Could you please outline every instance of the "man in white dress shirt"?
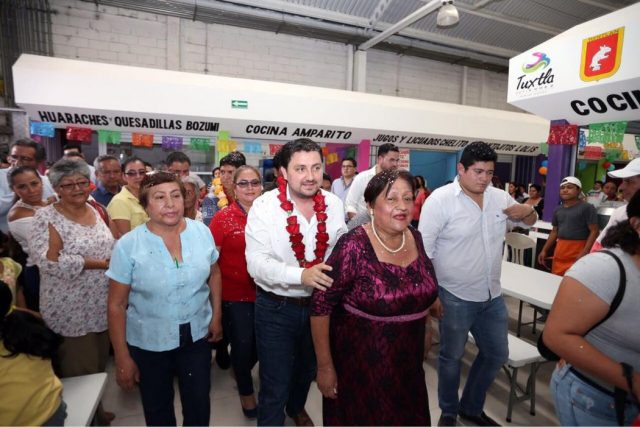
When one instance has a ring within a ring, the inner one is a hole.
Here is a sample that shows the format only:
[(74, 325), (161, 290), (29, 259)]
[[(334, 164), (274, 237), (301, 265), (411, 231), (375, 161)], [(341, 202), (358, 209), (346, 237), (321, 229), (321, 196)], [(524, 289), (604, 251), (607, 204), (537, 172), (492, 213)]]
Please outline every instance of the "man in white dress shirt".
[[(8, 231), (7, 214), (13, 204), (15, 195), (13, 191), (10, 189), (7, 176), (13, 168), (20, 166), (27, 166), (36, 169), (41, 166), (47, 156), (44, 147), (40, 144), (30, 139), (20, 139), (13, 143), (10, 148), (10, 152), (8, 159), (11, 166), (7, 169), (0, 169), (0, 230), (6, 234)], [(41, 175), (43, 183), (43, 198), (51, 201), (55, 201), (55, 193), (49, 181), (48, 177)]]
[[(442, 414), (437, 425), (456, 425), (458, 415), (475, 425), (499, 425), (484, 413), (483, 408), (487, 391), (508, 356), (507, 323), (508, 314), (501, 293), (500, 279), (503, 244), (505, 233), (510, 225), (531, 226), (538, 218), (533, 207), (518, 203), (506, 192), (491, 186), (497, 155), (486, 143), (478, 141), (468, 145), (464, 150), (457, 168), (458, 176), (454, 182), (435, 190), (426, 201), (421, 213), (418, 229), (422, 234), (425, 249), (434, 266), (439, 285), (439, 300), (443, 311), (440, 326), (441, 346), (438, 365), (438, 397)], [(460, 363), (469, 331), (473, 334), (479, 351), (470, 371), (461, 400), (458, 396), (460, 377)]]
[(355, 177), (347, 194), (345, 204), (346, 213), (349, 220), (349, 229), (368, 221), (368, 207), (364, 200), (364, 192), (371, 178), (381, 171), (388, 170), (394, 170), (398, 168), (400, 154), (398, 147), (390, 143), (385, 143), (378, 148), (376, 165), (372, 168), (362, 172)]
[[(285, 181), (277, 188), (264, 194), (255, 200), (248, 216), (246, 230), (246, 255), (248, 271), (255, 281), (258, 289), (255, 308), (256, 338), (260, 371), (260, 387), (258, 409), (258, 425), (284, 425), (285, 412), (299, 425), (313, 425), (304, 408), (310, 385), (316, 374), (316, 364), (309, 322), (311, 294), (314, 288), (324, 290), (332, 285), (332, 280), (325, 272), (332, 268), (324, 263), (339, 237), (346, 232), (343, 205), (338, 197), (320, 189), (323, 173), (321, 146), (308, 139), (299, 139), (282, 146), (280, 170)], [(322, 243), (325, 231), (329, 238), (326, 244)], [(297, 258), (293, 247), (299, 252)], [(319, 202), (323, 195), (324, 203)]]

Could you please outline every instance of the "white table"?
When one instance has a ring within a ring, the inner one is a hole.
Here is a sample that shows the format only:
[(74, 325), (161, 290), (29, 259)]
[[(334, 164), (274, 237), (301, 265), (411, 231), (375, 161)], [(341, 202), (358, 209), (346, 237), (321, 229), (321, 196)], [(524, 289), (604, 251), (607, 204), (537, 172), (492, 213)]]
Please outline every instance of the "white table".
[(517, 331), (517, 336), (520, 336), (520, 331), (522, 323), (522, 315), (523, 303), (525, 302), (546, 310), (550, 309), (563, 277), (532, 268), (509, 262), (502, 261), (501, 283), (503, 294), (511, 296), (520, 300)]
[(107, 373), (98, 373), (89, 375), (65, 378), (61, 380), (63, 385), (63, 398), (67, 406), (67, 417), (65, 420), (65, 425), (74, 426), (86, 426), (90, 425), (105, 388), (107, 377)]

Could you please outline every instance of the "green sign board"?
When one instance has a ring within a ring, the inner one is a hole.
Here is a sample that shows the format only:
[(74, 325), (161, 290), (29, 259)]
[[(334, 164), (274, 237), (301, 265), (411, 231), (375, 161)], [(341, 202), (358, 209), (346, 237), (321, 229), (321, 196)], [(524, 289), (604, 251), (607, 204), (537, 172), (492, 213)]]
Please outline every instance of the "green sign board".
[(231, 103), (231, 107), (235, 109), (247, 109), (248, 107), (248, 101), (244, 100), (232, 100)]

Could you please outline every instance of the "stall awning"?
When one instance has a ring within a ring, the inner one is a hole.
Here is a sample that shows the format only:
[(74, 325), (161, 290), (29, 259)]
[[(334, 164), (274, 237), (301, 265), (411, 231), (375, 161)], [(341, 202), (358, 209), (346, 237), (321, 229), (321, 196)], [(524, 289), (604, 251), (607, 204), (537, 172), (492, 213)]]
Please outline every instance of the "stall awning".
[(495, 144), (498, 152), (527, 155), (537, 154), (539, 142), (545, 142), (548, 132), (548, 121), (529, 114), (307, 86), (117, 65), (22, 54), (13, 68), (16, 103), (26, 110), (32, 120), (54, 123), (58, 128), (72, 125), (129, 132), (149, 132), (166, 135), (207, 136), (213, 137), (221, 130), (228, 131), (233, 138), (288, 140), (300, 137), (309, 137), (320, 142), (358, 143), (365, 138), (375, 143), (392, 142), (404, 147), (458, 150), (471, 141), (480, 139)]
[(604, 122), (640, 120), (640, 31), (640, 2), (633, 5), (577, 26), (511, 59), (509, 66), (508, 102), (525, 110), (550, 120), (566, 120), (570, 123), (581, 125)]

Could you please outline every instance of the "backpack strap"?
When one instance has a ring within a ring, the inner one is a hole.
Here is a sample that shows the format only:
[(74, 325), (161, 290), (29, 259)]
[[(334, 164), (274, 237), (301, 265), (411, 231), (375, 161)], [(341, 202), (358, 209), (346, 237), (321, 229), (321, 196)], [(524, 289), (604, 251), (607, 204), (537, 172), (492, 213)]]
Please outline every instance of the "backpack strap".
[(618, 307), (622, 301), (626, 288), (626, 272), (624, 267), (619, 257), (612, 252), (607, 250), (601, 250), (600, 253), (605, 253), (613, 257), (617, 264), (619, 268), (620, 277), (618, 289), (612, 301), (607, 315), (591, 328), (587, 333), (599, 326), (603, 323), (614, 314)]

